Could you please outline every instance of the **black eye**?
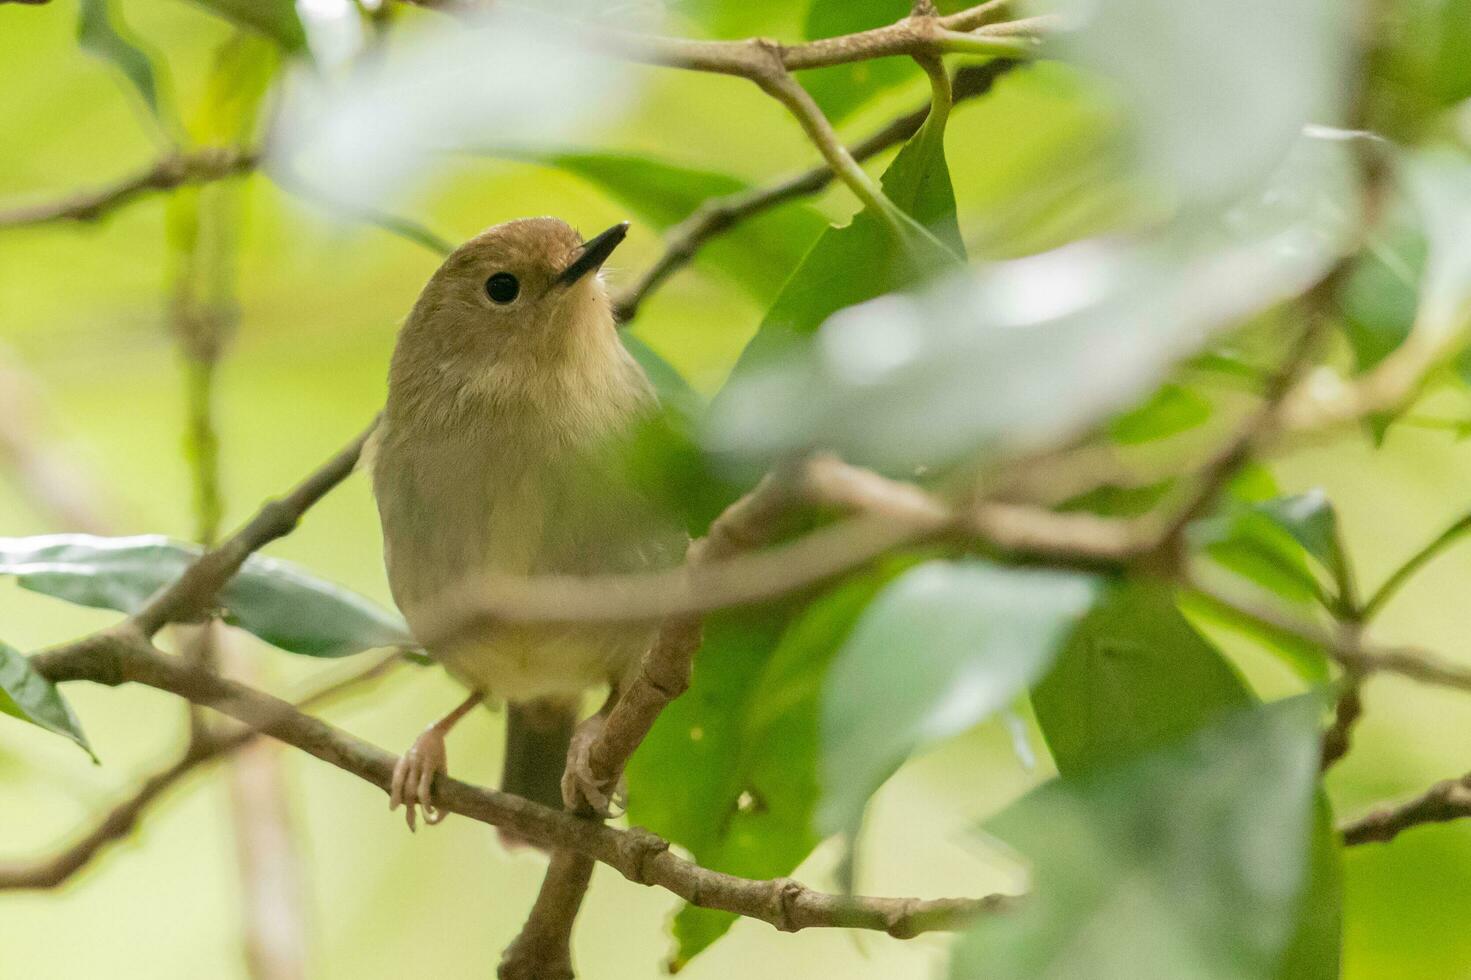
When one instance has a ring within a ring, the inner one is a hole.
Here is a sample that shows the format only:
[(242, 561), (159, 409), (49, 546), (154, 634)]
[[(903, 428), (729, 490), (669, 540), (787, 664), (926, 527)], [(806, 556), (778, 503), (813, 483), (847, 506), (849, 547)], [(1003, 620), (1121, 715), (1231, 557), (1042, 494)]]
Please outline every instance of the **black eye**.
[(506, 304), (514, 301), (519, 293), (519, 283), (516, 277), (510, 273), (500, 272), (489, 277), (485, 284), (485, 291), (491, 300), (499, 304)]

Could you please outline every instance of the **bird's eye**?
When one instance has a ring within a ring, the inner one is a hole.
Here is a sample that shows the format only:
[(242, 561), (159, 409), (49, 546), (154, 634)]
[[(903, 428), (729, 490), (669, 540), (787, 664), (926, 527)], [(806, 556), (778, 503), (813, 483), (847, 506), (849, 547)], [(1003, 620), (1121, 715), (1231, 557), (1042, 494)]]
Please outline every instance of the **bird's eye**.
[(486, 293), (491, 300), (498, 304), (507, 304), (515, 300), (519, 293), (519, 283), (516, 277), (510, 273), (500, 272), (491, 276), (486, 280), (485, 287)]

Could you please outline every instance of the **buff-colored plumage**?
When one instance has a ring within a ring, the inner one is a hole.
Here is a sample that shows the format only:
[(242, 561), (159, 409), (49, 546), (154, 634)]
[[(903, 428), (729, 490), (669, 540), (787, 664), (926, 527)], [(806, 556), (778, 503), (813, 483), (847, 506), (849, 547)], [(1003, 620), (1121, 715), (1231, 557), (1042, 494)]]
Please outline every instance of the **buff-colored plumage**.
[[(520, 574), (609, 572), (647, 567), (677, 557), (682, 535), (657, 517), (629, 486), (612, 456), (617, 440), (656, 405), (650, 383), (618, 338), (605, 288), (595, 273), (567, 283), (563, 274), (584, 250), (578, 234), (560, 220), (539, 217), (497, 225), (458, 248), (430, 279), (402, 329), (391, 365), (387, 406), (373, 447), (373, 481), (382, 523), (389, 585), (411, 628), (424, 628), (419, 614), (438, 595), (488, 572)], [(646, 649), (652, 636), (648, 627), (503, 626), (453, 646), (429, 650), (457, 679), (494, 699), (572, 704), (589, 687), (619, 681)], [(498, 274), (514, 275), (520, 290), (513, 303), (496, 303), (487, 294), (487, 279)]]

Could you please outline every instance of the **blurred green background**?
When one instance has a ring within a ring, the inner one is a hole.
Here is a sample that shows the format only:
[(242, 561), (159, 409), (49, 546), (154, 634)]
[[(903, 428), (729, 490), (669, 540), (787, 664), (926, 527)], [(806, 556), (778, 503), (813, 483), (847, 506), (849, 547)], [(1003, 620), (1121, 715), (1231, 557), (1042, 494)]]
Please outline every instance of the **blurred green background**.
[[(35, 377), (49, 411), (42, 437), (82, 467), (114, 530), (190, 536), (193, 524), (179, 361), (165, 324), (168, 270), (163, 197), (149, 197), (92, 226), (57, 225), (0, 233), (0, 356)], [(240, 271), (241, 327), (217, 381), (227, 525), (308, 471), (364, 425), (384, 398), (384, 376), (397, 325), (438, 260), (431, 252), (371, 227), (338, 223), (258, 176), (249, 177)], [(282, 756), (301, 856), (314, 977), (487, 976), (521, 923), (542, 875), (540, 856), (504, 853), (486, 827), (459, 818), (412, 837), (375, 789), (307, 758)], [(59, 890), (0, 897), (0, 975), (20, 977), (242, 976), (236, 860), (221, 769), (192, 776), (149, 814), (139, 829)], [(107, 65), (77, 49), (75, 3), (59, 0), (39, 9), (0, 4), (0, 205), (107, 183), (144, 167), (159, 154), (140, 106)], [(979, 251), (1022, 251), (1048, 239), (1050, 221), (1077, 227), (1111, 207), (1109, 189), (1090, 185), (1097, 115), (1046, 69), (1021, 73), (957, 112), (947, 140), (964, 230)], [(911, 763), (878, 796), (863, 846), (862, 891), (930, 896), (1021, 889), (1014, 866), (968, 841), (962, 831), (1049, 775), (1021, 769), (1001, 726), (989, 725)], [(72, 687), (67, 693), (104, 761), (99, 769), (66, 742), (0, 718), (0, 861), (56, 848), (183, 745), (183, 706), (150, 690)], [(1471, 978), (1471, 826), (1416, 829), (1393, 843), (1346, 851), (1346, 975), (1356, 978)], [(1323, 486), (1337, 505), (1361, 581), (1370, 586), (1466, 508), (1471, 495), (1471, 449), (1445, 433), (1404, 425), (1377, 449), (1355, 435), (1296, 449), (1273, 467), (1285, 492)], [(588, 147), (639, 152), (760, 182), (813, 164), (814, 151), (776, 104), (738, 80), (640, 68), (636, 104), (580, 141)], [(1371, 682), (1353, 753), (1328, 779), (1341, 816), (1471, 768), (1471, 699), (1385, 677)], [(511, 217), (553, 213), (588, 231), (629, 216), (589, 183), (538, 165), (457, 157), (431, 191), (406, 210), (451, 241)], [(687, 977), (932, 977), (943, 965), (945, 941), (819, 932), (786, 937), (746, 920), (685, 970)], [(633, 330), (707, 393), (718, 385), (763, 313), (742, 291), (697, 269), (681, 272), (644, 307)], [(599, 867), (574, 946), (585, 976), (638, 978), (655, 975), (670, 946), (663, 926), (676, 900)], [(387, 603), (376, 517), (365, 481), (356, 477), (313, 511), (297, 533), (270, 549)], [(395, 751), (461, 696), (441, 671), (406, 668), (324, 712), (333, 723)], [(1463, 598), (1471, 557), (1464, 545), (1438, 560), (1384, 614), (1377, 637), (1429, 645), (1465, 660), (1471, 606)], [(167, 62), (180, 102), (195, 99), (212, 53), (231, 28), (186, 2), (123, 3), (131, 27)], [(112, 619), (0, 584), (0, 637), (25, 650), (68, 639)], [(452, 771), (471, 782), (494, 783), (501, 753), (499, 720), (479, 711), (450, 740)], [(242, 638), (272, 687), (288, 693), (341, 666), (298, 660)], [(67, 530), (52, 524), (0, 472), (0, 536)], [(658, 255), (658, 234), (637, 223), (609, 272), (616, 289)], [(924, 95), (917, 76), (843, 123), (857, 137)], [(1264, 695), (1295, 689), (1282, 667), (1243, 655), (1242, 665)], [(831, 888), (835, 851), (825, 846), (796, 873), (802, 881)], [(836, 221), (853, 209), (846, 191), (831, 191), (817, 202)]]

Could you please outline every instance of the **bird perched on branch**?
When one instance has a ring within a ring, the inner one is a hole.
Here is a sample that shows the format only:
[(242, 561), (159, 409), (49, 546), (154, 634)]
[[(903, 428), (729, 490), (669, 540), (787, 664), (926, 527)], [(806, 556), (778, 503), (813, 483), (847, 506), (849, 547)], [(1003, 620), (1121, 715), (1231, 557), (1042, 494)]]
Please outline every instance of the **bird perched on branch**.
[[(587, 574), (648, 568), (678, 559), (685, 536), (632, 488), (615, 457), (614, 446), (657, 402), (648, 378), (620, 341), (599, 269), (627, 232), (624, 222), (585, 242), (562, 220), (535, 217), (494, 226), (455, 250), (429, 280), (400, 333), (391, 366), (387, 405), (370, 450), (391, 592), (413, 630), (426, 636), (436, 628), (421, 618), (435, 598), (486, 575)], [(394, 770), (390, 808), (405, 804), (411, 830), (420, 807), (428, 824), (443, 819), (431, 800), (433, 777), (446, 768), (445, 733), (485, 698), (507, 702), (508, 731), (503, 789), (555, 807), (586, 801), (606, 813), (613, 788), (596, 785), (585, 769), (586, 748), (624, 679), (653, 640), (652, 625), (520, 625), (507, 623), (427, 651), (473, 692), (465, 702), (422, 734)], [(604, 683), (612, 689), (605, 709), (576, 729), (582, 693)], [(568, 753), (575, 729), (581, 752)]]

